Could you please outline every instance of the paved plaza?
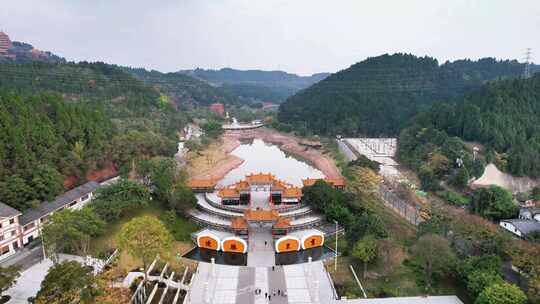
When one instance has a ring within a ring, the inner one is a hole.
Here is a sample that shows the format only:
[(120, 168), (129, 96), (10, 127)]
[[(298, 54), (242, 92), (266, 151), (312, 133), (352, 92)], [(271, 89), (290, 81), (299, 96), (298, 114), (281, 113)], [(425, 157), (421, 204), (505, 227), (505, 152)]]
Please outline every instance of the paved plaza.
[[(322, 263), (319, 261), (310, 263), (282, 266), (258, 267), (234, 266), (206, 263), (200, 263), (191, 288), (190, 303), (206, 303), (210, 304), (225, 303), (247, 304), (252, 303), (302, 304), (317, 303), (333, 303), (334, 293), (331, 283)], [(266, 296), (271, 296), (271, 302)]]
[[(53, 262), (49, 258), (33, 265), (21, 272), (21, 276), (17, 280), (16, 284), (4, 293), (12, 297), (9, 303), (27, 303), (27, 299), (30, 297), (34, 297), (40, 289), (41, 283), (45, 277), (49, 269), (53, 266)], [(61, 254), (59, 257), (60, 262), (67, 261), (77, 261), (83, 264), (84, 260), (82, 257), (71, 255)]]

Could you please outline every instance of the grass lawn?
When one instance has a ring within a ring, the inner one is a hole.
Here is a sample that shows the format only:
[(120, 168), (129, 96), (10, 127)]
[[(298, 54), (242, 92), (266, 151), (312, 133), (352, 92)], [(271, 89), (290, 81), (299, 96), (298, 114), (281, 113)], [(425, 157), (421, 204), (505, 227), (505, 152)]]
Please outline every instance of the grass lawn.
[[(152, 204), (147, 207), (135, 210), (122, 218), (106, 225), (104, 234), (92, 240), (91, 247), (91, 254), (97, 256), (108, 251), (112, 248), (117, 248), (116, 243), (117, 236), (123, 225), (135, 217), (146, 216), (150, 216), (162, 219), (164, 218), (167, 210), (156, 204)], [(197, 230), (197, 226), (186, 219), (176, 216), (173, 220), (169, 220), (168, 228), (175, 239), (172, 245), (171, 250), (163, 253), (159, 256), (171, 263), (172, 267), (179, 270), (188, 262), (184, 259), (176, 259), (177, 254), (182, 255), (191, 249), (194, 245), (190, 238), (191, 233)], [(125, 253), (121, 253), (117, 266), (119, 271), (125, 273), (142, 266), (142, 261), (136, 259)]]

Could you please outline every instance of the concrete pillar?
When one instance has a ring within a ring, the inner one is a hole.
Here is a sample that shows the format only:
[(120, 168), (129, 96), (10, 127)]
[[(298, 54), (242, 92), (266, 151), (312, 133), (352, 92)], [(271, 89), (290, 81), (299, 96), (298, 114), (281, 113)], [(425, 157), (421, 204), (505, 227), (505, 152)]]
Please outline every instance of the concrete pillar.
[(214, 276), (215, 276), (215, 258), (212, 257), (211, 260), (211, 275)]

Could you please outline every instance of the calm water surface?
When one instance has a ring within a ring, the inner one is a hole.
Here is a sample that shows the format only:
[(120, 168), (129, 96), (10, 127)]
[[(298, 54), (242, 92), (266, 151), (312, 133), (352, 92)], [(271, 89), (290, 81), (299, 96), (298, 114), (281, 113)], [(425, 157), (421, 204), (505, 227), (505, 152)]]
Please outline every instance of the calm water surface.
[(308, 178), (324, 178), (324, 173), (305, 162), (297, 159), (287, 154), (276, 145), (266, 143), (260, 139), (256, 139), (251, 142), (243, 143), (230, 153), (245, 160), (243, 164), (230, 172), (218, 183), (223, 186), (231, 184), (243, 179), (247, 174), (254, 173), (273, 173), (277, 178), (297, 186), (302, 186), (302, 179)]

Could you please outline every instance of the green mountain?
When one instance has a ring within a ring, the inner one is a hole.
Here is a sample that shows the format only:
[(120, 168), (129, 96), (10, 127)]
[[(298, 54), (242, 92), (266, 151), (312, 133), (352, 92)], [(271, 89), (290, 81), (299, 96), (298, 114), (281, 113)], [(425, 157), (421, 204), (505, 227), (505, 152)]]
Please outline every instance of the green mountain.
[(310, 87), (291, 96), (280, 107), (278, 117), (280, 122), (293, 125), (298, 129), (306, 129), (319, 134), (367, 135), (371, 136), (388, 135), (396, 135), (415, 114), (438, 100), (452, 100), (461, 98), (466, 92), (478, 89), (488, 80), (520, 76), (524, 66), (516, 61), (498, 61), (492, 58), (485, 58), (477, 61), (460, 60), (439, 65), (436, 59), (428, 57), (419, 57), (407, 54), (385, 55), (369, 58), (346, 69), (331, 75)]
[(140, 68), (125, 68), (125, 70), (147, 84), (159, 89), (162, 92), (170, 97), (175, 102), (180, 105), (192, 104), (193, 105), (208, 105), (217, 102), (228, 104), (240, 102), (234, 92), (229, 92), (218, 87), (213, 86), (202, 80), (180, 73), (162, 73), (154, 70), (150, 71)]
[[(464, 140), (478, 142), (487, 147), (487, 162), (497, 162), (498, 167), (515, 175), (522, 176), (540, 177), (540, 72), (528, 79), (513, 79), (489, 82), (480, 89), (467, 95), (462, 99), (454, 103), (437, 103), (433, 105), (425, 112), (417, 116), (410, 125), (402, 133), (400, 139), (400, 153), (402, 159), (408, 159), (419, 158), (415, 155), (426, 154), (435, 150), (433, 146), (422, 149), (417, 148), (424, 145), (419, 138), (417, 133), (426, 130), (434, 130), (440, 134), (458, 137)], [(435, 139), (440, 136), (430, 136)], [(422, 150), (428, 153), (418, 153)]]
[(222, 87), (225, 91), (238, 96), (241, 100), (248, 101), (267, 101), (277, 103), (281, 103), (288, 97), (300, 90), (305, 88), (323, 79), (329, 75), (328, 73), (320, 73), (309, 76), (301, 76), (281, 71), (241, 70), (226, 68), (218, 70), (198, 69), (192, 70), (185, 70), (179, 71), (179, 73), (189, 75), (203, 80), (215, 86)]
[(124, 172), (131, 170), (135, 160), (157, 156), (170, 156), (175, 153), (178, 130), (184, 127), (188, 119), (187, 115), (159, 89), (138, 79), (119, 67), (102, 63), (55, 63), (33, 62), (28, 64), (0, 63), (0, 201), (20, 209), (25, 209), (37, 202), (51, 198), (63, 191), (64, 185), (68, 187), (85, 182), (89, 174), (113, 166)]

